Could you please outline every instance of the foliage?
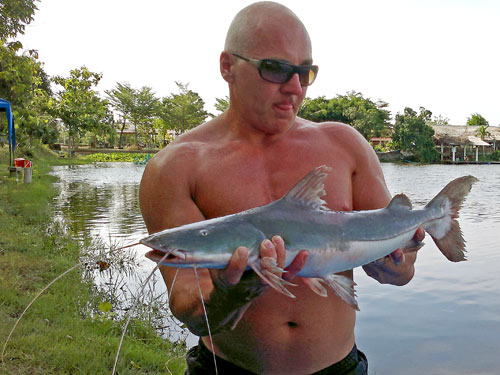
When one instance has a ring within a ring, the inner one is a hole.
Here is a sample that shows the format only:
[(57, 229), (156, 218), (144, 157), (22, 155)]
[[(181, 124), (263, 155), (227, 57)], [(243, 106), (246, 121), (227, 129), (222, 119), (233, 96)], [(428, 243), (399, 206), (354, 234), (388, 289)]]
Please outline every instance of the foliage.
[(135, 97), (135, 91), (128, 82), (122, 83), (118, 82), (115, 89), (105, 91), (108, 100), (112, 107), (121, 115), (121, 119), (119, 123), (120, 136), (119, 141), (119, 147), (123, 147), (123, 132), (126, 126), (127, 121), (131, 121), (134, 109)]
[(485, 125), (485, 126), (489, 125), (488, 121), (481, 115), (479, 113), (475, 113), (468, 117), (467, 120), (466, 125)]
[(449, 125), (449, 118), (444, 117), (441, 115), (437, 116), (433, 116), (435, 117), (433, 119), (428, 121), (427, 124), (433, 126), (445, 126)]
[(163, 98), (159, 116), (161, 120), (161, 127), (163, 132), (165, 133), (167, 129), (181, 133), (191, 129), (203, 123), (209, 114), (204, 108), (205, 103), (197, 93), (188, 89), (188, 85), (185, 85), (179, 82), (175, 82), (179, 91), (178, 95), (173, 93), (168, 97)]
[(107, 101), (101, 99), (93, 89), (99, 82), (102, 77), (101, 74), (91, 72), (84, 66), (78, 69), (71, 70), (68, 78), (58, 76), (54, 78), (54, 82), (63, 87), (58, 93), (56, 98), (51, 98), (49, 102), (49, 109), (54, 116), (60, 118), (66, 127), (70, 141), (69, 144), (70, 155), (72, 154), (76, 137), (90, 131), (95, 133), (108, 130), (112, 121), (111, 114), (109, 110)]
[[(17, 141), (20, 146), (29, 146), (33, 139), (39, 139), (46, 143), (53, 143), (58, 135), (57, 124), (47, 112), (47, 106), (51, 92), (47, 80), (47, 76), (37, 58), (37, 53), (33, 50), (18, 56), (18, 48), (6, 47), (0, 40), (0, 96), (11, 103), (17, 131)], [(0, 132), (6, 132), (6, 121), (1, 121), (0, 126)]]
[[(136, 92), (134, 109), (131, 115), (132, 122), (138, 131), (148, 142), (150, 144), (154, 143), (154, 137), (155, 131), (154, 124), (155, 124), (154, 120), (158, 112), (159, 101), (151, 87), (144, 86)], [(137, 137), (136, 139), (136, 145), (137, 143)]]
[(117, 87), (111, 90), (106, 90), (105, 92), (110, 103), (117, 112), (121, 115), (120, 128), (120, 146), (122, 146), (123, 136), (123, 132), (128, 122), (132, 123), (135, 131), (134, 144), (137, 145), (138, 132), (151, 142), (154, 142), (155, 126), (155, 119), (158, 113), (159, 101), (151, 87), (144, 86), (140, 89), (133, 89), (128, 82), (124, 83), (117, 83)]
[(358, 92), (352, 91), (344, 95), (339, 95), (332, 99), (327, 99), (323, 96), (315, 99), (306, 98), (298, 112), (299, 116), (315, 122), (333, 121), (337, 121), (349, 124), (355, 128), (367, 139), (384, 135), (389, 131), (389, 125), (390, 113), (387, 109), (388, 103), (381, 101), (374, 102), (368, 98), (364, 98), (362, 94)]
[[(0, 148), (0, 202), (0, 320), (0, 334), (2, 347), (10, 330), (23, 310), (37, 293), (57, 276), (79, 262), (83, 247), (68, 228), (57, 224), (51, 203), (56, 195), (54, 184), (55, 177), (47, 175), (51, 165), (64, 161), (44, 148), (34, 150), (33, 184), (17, 184), (15, 179), (7, 179), (6, 157), (5, 148)], [(99, 304), (102, 300), (94, 301), (90, 285), (83, 280), (78, 268), (60, 279), (33, 304), (14, 332), (5, 352), (5, 364), (0, 364), (0, 373), (24, 375), (59, 374), (110, 374), (120, 339), (123, 322), (104, 318), (105, 314), (89, 316), (86, 312), (90, 304)], [(145, 374), (160, 373), (183, 374), (183, 351), (157, 336), (146, 320), (133, 319), (122, 349), (118, 366), (118, 374)]]
[(491, 160), (496, 161), (500, 161), (500, 150), (494, 150), (490, 155)]
[(225, 98), (217, 98), (215, 99), (216, 101), (215, 105), (214, 105), (216, 109), (217, 110), (222, 113), (226, 111), (229, 107), (230, 103), (230, 100), (228, 96), (225, 96)]
[(143, 153), (94, 153), (96, 154), (87, 155), (84, 159), (94, 162), (134, 162), (143, 160), (150, 159), (151, 154)]
[(491, 133), (487, 130), (489, 126), (490, 125), (480, 125), (477, 130), (476, 133), (477, 137), (478, 136), (484, 141), (485, 138), (491, 135)]
[(428, 163), (436, 161), (438, 156), (432, 137), (434, 134), (432, 127), (427, 124), (431, 118), (432, 112), (421, 107), (419, 113), (408, 107), (406, 107), (403, 114), (397, 113), (394, 128), (394, 132), (392, 137), (394, 146), (404, 151), (412, 153), (416, 161)]
[(5, 41), (10, 38), (14, 38), (18, 34), (24, 34), (25, 26), (30, 23), (33, 19), (34, 14), (37, 9), (35, 2), (39, 0), (2, 0), (0, 3), (0, 41)]

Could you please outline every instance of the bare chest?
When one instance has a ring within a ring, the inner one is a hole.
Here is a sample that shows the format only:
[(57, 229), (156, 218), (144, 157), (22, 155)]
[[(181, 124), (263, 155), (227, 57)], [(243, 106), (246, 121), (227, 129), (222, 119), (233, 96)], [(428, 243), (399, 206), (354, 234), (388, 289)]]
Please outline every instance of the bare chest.
[(193, 198), (198, 206), (202, 211), (206, 218), (222, 216), (238, 212), (255, 207), (265, 205), (282, 197), (303, 177), (313, 169), (321, 165), (327, 165), (333, 168), (325, 182), (326, 201), (329, 208), (335, 210), (352, 210), (352, 167), (348, 160), (343, 160), (341, 155), (334, 150), (310, 147), (303, 147), (299, 144), (296, 148), (290, 149), (278, 147), (262, 151), (229, 148), (206, 153), (201, 161), (193, 194)]

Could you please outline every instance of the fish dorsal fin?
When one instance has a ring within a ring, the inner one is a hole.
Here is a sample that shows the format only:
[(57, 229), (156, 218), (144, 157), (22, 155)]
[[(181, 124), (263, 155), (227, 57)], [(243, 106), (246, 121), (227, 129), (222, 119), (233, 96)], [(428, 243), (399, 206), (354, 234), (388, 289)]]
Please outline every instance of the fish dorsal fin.
[(411, 202), (408, 197), (404, 194), (399, 194), (395, 196), (394, 196), (391, 201), (387, 207), (387, 208), (391, 209), (392, 208), (406, 208), (410, 210), (412, 209), (412, 205)]
[(331, 168), (324, 165), (318, 167), (310, 172), (303, 178), (285, 195), (283, 199), (288, 202), (300, 205), (305, 208), (313, 209), (328, 210), (324, 205), (326, 202), (320, 198), (326, 195), (324, 188), (324, 181)]

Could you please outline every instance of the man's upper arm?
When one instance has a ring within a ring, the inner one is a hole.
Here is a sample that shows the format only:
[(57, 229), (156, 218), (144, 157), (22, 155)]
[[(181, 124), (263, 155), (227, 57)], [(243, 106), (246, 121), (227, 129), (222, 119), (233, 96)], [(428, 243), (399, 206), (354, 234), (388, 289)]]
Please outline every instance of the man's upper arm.
[(355, 153), (356, 160), (355, 165), (355, 169), (352, 180), (353, 186), (353, 210), (367, 210), (381, 208), (386, 206), (390, 202), (391, 196), (387, 188), (379, 160), (375, 152), (371, 146), (360, 134), (356, 132), (356, 142)]
[(181, 165), (182, 161), (170, 150), (165, 149), (161, 153), (157, 154), (148, 164), (143, 175), (139, 193), (140, 207), (143, 218), (150, 234), (169, 228), (175, 227), (197, 221), (204, 220), (204, 216), (196, 205), (191, 196), (190, 185), (189, 164), (187, 160), (185, 166)]

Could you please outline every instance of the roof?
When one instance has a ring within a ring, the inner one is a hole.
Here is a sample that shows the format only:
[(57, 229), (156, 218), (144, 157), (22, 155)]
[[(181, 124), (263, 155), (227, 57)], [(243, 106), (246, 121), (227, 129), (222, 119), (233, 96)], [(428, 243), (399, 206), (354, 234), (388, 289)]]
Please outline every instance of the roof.
[(468, 126), (448, 125), (431, 125), (435, 132), (434, 138), (437, 142), (446, 145), (461, 145), (484, 146), (490, 145), (487, 141), (500, 141), (500, 127), (496, 126), (490, 126), (486, 129), (489, 134), (484, 138), (484, 142), (478, 135), (478, 129), (481, 127), (472, 125)]

